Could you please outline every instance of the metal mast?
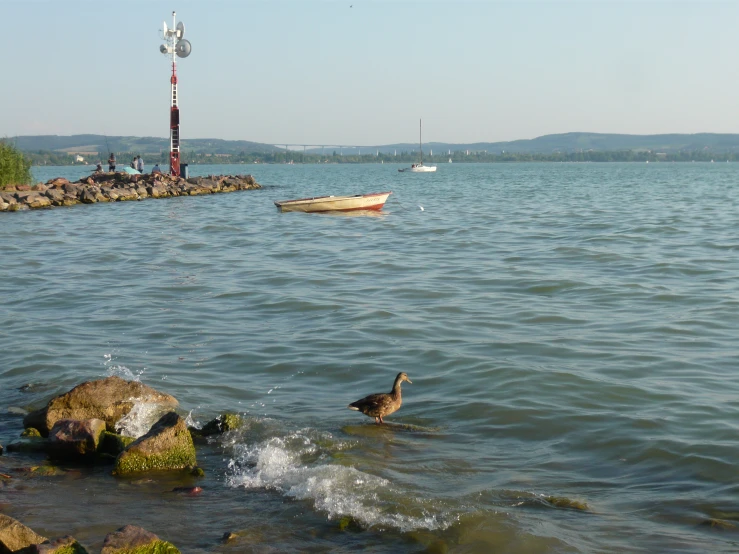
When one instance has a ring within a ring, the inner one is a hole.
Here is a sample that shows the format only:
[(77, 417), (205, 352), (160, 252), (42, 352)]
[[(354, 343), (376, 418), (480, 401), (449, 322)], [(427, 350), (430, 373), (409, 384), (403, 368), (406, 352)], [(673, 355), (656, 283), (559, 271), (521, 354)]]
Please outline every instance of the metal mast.
[(174, 176), (180, 176), (180, 138), (178, 92), (177, 88), (178, 82), (176, 70), (176, 57), (188, 57), (191, 51), (191, 45), (189, 41), (184, 39), (185, 26), (183, 22), (176, 23), (176, 12), (172, 11), (172, 29), (168, 28), (166, 22), (163, 23), (163, 38), (167, 43), (160, 46), (160, 52), (167, 55), (171, 55), (172, 74), (170, 80), (171, 85), (170, 108), (170, 174)]

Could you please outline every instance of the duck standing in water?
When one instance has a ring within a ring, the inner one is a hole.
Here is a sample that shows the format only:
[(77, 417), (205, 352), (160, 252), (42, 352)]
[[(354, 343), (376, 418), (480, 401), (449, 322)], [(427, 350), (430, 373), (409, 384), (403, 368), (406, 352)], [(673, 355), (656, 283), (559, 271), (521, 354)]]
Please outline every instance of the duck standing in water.
[(382, 393), (372, 394), (348, 405), (349, 409), (358, 411), (370, 417), (374, 417), (377, 424), (384, 424), (383, 417), (392, 414), (400, 408), (402, 403), (401, 388), (401, 383), (405, 381), (412, 383), (405, 372), (401, 372), (396, 376), (393, 387), (390, 393)]

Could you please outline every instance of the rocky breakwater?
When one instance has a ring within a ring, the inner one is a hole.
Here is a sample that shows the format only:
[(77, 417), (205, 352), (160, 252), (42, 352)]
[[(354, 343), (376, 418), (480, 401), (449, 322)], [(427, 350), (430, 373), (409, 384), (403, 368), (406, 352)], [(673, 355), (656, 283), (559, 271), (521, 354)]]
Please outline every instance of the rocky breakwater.
[(257, 189), (261, 187), (251, 175), (225, 175), (184, 178), (161, 174), (132, 174), (118, 172), (114, 173), (95, 173), (74, 183), (61, 177), (34, 185), (11, 185), (0, 190), (0, 211), (17, 211), (21, 210), (96, 203), (198, 195)]
[[(28, 467), (4, 463), (0, 477), (0, 489), (13, 490), (13, 483), (30, 471), (64, 472), (52, 464), (63, 463), (67, 471), (77, 465), (112, 465), (109, 473), (112, 487), (116, 487), (117, 480), (139, 476), (148, 472), (179, 472), (190, 481), (205, 476), (203, 470), (197, 466), (195, 440), (202, 442), (206, 437), (239, 429), (243, 422), (237, 414), (222, 414), (199, 429), (188, 427), (183, 417), (176, 412), (179, 403), (175, 398), (136, 381), (127, 381), (114, 376), (104, 379), (82, 383), (69, 391), (49, 399), (45, 406), (26, 414), (23, 420), (24, 429), (17, 441), (7, 444), (6, 452), (0, 451), (1, 459), (46, 456), (52, 465)], [(52, 540), (42, 536), (4, 512), (0, 517), (0, 554), (13, 553), (80, 554), (90, 552), (69, 534)], [(129, 525), (108, 533), (100, 554), (143, 554), (160, 553), (175, 554), (181, 552), (176, 546), (139, 527)], [(131, 418), (139, 419), (140, 436), (125, 436), (119, 433), (122, 428), (130, 429)], [(202, 493), (202, 487), (177, 487), (174, 491), (196, 495)], [(5, 504), (3, 512), (12, 511), (12, 504)], [(22, 493), (23, 485), (19, 483), (16, 493)]]

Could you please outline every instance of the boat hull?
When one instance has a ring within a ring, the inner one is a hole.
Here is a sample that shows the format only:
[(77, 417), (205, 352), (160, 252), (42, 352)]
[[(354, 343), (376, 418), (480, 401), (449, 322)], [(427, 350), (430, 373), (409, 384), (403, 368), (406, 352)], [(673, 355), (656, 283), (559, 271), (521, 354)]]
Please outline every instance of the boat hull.
[(413, 172), (417, 173), (434, 172), (437, 170), (437, 166), (416, 166), (418, 167), (404, 168), (397, 170), (400, 172)]
[(274, 201), (276, 207), (283, 212), (319, 212), (369, 210), (381, 210), (385, 203), (391, 192), (384, 192), (361, 195), (347, 196), (326, 196), (284, 201)]

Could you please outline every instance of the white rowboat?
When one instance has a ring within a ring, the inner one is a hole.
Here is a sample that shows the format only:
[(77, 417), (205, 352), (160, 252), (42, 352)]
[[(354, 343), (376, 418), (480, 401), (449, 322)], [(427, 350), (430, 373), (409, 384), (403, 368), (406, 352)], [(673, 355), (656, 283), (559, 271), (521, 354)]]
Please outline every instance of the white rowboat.
[(348, 196), (326, 196), (274, 202), (278, 209), (283, 212), (319, 212), (342, 211), (371, 210), (381, 210), (389, 196), (393, 192), (383, 192), (360, 195)]

